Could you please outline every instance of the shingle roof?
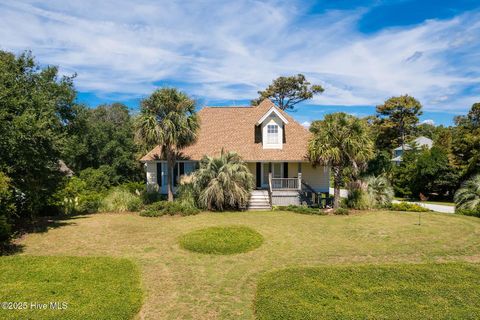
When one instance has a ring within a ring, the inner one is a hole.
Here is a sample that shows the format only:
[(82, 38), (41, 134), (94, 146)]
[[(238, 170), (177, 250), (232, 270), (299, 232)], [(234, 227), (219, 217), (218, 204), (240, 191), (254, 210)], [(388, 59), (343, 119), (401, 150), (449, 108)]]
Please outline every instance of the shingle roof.
[[(182, 150), (182, 154), (185, 159), (199, 160), (205, 155), (218, 156), (223, 148), (227, 151), (234, 151), (241, 155), (245, 161), (306, 161), (307, 144), (311, 134), (307, 129), (297, 122), (284, 111), (277, 109), (289, 122), (285, 127), (285, 142), (282, 149), (264, 149), (261, 142), (255, 142), (255, 124), (274, 104), (269, 100), (265, 100), (257, 106), (231, 107), (205, 107), (199, 111), (200, 125), (199, 137), (196, 143)], [(158, 145), (140, 160), (142, 161), (160, 159), (160, 147)]]

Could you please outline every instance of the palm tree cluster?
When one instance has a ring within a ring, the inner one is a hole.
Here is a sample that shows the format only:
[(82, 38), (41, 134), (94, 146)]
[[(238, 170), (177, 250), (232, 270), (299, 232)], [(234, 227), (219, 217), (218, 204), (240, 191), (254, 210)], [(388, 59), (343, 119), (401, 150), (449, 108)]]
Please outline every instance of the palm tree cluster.
[(195, 189), (198, 193), (198, 198), (199, 206), (211, 210), (216, 210), (221, 211), (228, 208), (235, 209), (245, 207), (249, 199), (250, 193), (253, 187), (253, 176), (246, 165), (238, 154), (233, 152), (226, 152), (223, 150), (218, 158), (206, 156), (200, 161), (200, 168), (194, 173), (193, 182)]
[(480, 174), (477, 174), (464, 182), (461, 187), (455, 194), (454, 199), (456, 205), (456, 209), (461, 211), (462, 210), (476, 211), (480, 214)]

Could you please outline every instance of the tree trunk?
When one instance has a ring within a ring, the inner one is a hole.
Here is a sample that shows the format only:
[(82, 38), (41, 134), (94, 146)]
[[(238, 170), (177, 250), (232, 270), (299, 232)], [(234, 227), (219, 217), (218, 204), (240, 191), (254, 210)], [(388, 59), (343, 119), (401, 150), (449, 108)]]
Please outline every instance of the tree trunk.
[(175, 164), (175, 160), (173, 156), (173, 152), (171, 150), (167, 150), (167, 187), (168, 201), (171, 202), (174, 200), (173, 195), (172, 181), (173, 173), (173, 169)]
[(340, 193), (341, 175), (341, 171), (339, 167), (335, 167), (333, 168), (334, 178), (334, 209), (338, 209), (340, 206)]

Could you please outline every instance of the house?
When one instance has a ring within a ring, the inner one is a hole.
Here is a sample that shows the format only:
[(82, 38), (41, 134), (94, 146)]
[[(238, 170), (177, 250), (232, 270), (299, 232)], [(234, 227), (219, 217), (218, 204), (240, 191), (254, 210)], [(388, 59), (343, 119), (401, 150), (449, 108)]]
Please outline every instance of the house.
[(393, 158), (390, 160), (393, 162), (397, 165), (399, 165), (402, 160), (403, 152), (407, 150), (412, 150), (412, 148), (425, 148), (430, 149), (433, 145), (433, 141), (430, 139), (426, 137), (422, 136), (420, 136), (413, 141), (412, 145), (406, 144), (402, 149), (402, 145), (398, 147), (393, 150)]
[[(320, 193), (328, 195), (329, 187), (329, 168), (324, 166), (312, 166), (307, 159), (307, 146), (311, 133), (303, 126), (297, 122), (285, 112), (276, 107), (270, 100), (266, 99), (257, 106), (229, 107), (205, 107), (198, 112), (200, 123), (200, 131), (196, 143), (183, 149), (174, 169), (173, 186), (177, 186), (182, 175), (187, 175), (196, 169), (199, 161), (204, 155), (213, 156), (218, 156), (222, 149), (236, 152), (243, 158), (254, 177), (256, 190), (252, 192), (251, 200), (249, 206), (253, 208), (265, 208), (274, 205), (298, 204), (316, 200)], [(140, 160), (145, 163), (148, 187), (157, 189), (162, 193), (166, 193), (166, 182), (167, 176), (166, 161), (161, 156), (160, 148), (158, 145)]]

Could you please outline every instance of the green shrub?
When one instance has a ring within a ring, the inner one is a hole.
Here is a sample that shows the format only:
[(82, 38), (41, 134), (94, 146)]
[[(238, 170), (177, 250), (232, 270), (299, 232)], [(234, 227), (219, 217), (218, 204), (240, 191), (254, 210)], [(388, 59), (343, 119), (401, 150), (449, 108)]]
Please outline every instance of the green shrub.
[(2, 215), (0, 215), (0, 247), (1, 245), (1, 244), (6, 242), (10, 239), (11, 233), (11, 226), (8, 221), (6, 216)]
[(345, 208), (338, 208), (332, 212), (336, 215), (349, 215), (349, 210)]
[(105, 212), (119, 212), (136, 211), (140, 210), (142, 206), (142, 202), (139, 196), (133, 194), (124, 189), (120, 188), (113, 188), (101, 202), (100, 211)]
[(79, 195), (78, 200), (78, 204), (75, 209), (79, 213), (94, 213), (98, 212), (102, 202), (103, 196), (102, 194), (93, 191), (91, 192), (87, 192)]
[(113, 183), (111, 180), (115, 173), (114, 169), (107, 165), (103, 165), (98, 168), (87, 168), (83, 170), (79, 173), (79, 178), (86, 183), (86, 189), (99, 192), (105, 191), (113, 185)]
[(143, 210), (140, 213), (141, 216), (153, 217), (157, 217), (167, 215), (172, 215), (188, 216), (197, 214), (201, 211), (199, 209), (186, 203), (177, 200), (172, 202), (164, 201), (160, 201), (149, 205)]
[(426, 212), (430, 211), (430, 210), (417, 204), (405, 202), (401, 202), (397, 203), (392, 203), (390, 206), (390, 210), (396, 211), (400, 211), (419, 212)]
[(166, 200), (166, 195), (163, 195), (161, 194), (157, 191), (145, 191), (141, 196), (143, 204), (148, 205), (159, 201), (163, 201)]
[(248, 168), (246, 164), (238, 154), (234, 152), (226, 152), (222, 149), (220, 157), (216, 158), (204, 156), (200, 162), (200, 168), (194, 174), (193, 179), (196, 191), (198, 189), (198, 203), (201, 208), (218, 211), (229, 209), (237, 210), (246, 206), (248, 202), (253, 185), (253, 176)]
[(0, 244), (9, 240), (11, 232), (11, 227), (9, 221), (16, 213), (16, 209), (14, 195), (11, 185), (11, 179), (2, 172), (0, 172)]
[(146, 191), (146, 184), (143, 182), (127, 182), (122, 184), (118, 187), (120, 187), (128, 191), (133, 194), (135, 194), (139, 196), (143, 195)]
[(456, 210), (455, 213), (458, 214), (462, 215), (478, 217), (480, 218), (480, 210), (475, 210), (463, 209), (459, 209), (461, 210)]
[(348, 194), (347, 203), (347, 207), (359, 210), (365, 210), (369, 209), (373, 207), (373, 202), (371, 198), (369, 193), (365, 190), (358, 188), (360, 189), (350, 189)]
[(274, 206), (273, 209), (275, 211), (288, 211), (302, 214), (317, 215), (326, 215), (325, 211), (318, 208), (312, 208), (307, 206), (289, 205), (287, 206)]
[(380, 208), (384, 208), (389, 207), (392, 201), (394, 196), (394, 192), (393, 188), (387, 178), (383, 176), (369, 176), (364, 179), (368, 186), (367, 191), (374, 207)]
[(185, 205), (193, 207), (198, 207), (196, 199), (198, 199), (198, 195), (195, 189), (194, 184), (190, 182), (191, 183), (183, 183), (178, 186), (177, 191), (177, 199)]

